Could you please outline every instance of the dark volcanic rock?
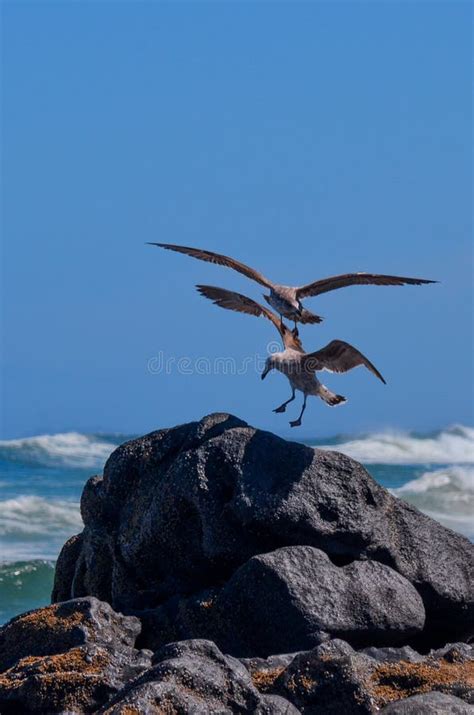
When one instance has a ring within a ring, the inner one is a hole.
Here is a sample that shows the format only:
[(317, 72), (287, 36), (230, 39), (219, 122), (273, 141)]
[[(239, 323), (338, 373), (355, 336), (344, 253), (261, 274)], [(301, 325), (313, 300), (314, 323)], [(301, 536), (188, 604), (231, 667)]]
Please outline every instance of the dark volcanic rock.
[(134, 644), (141, 627), (138, 619), (115, 613), (109, 605), (94, 598), (86, 598), (71, 601), (29, 612), (14, 619), (0, 630), (0, 671), (4, 671), (0, 677), (0, 712), (5, 714), (30, 713), (88, 713), (94, 710), (120, 690), (127, 681), (138, 675), (151, 664), (151, 652), (135, 650)]
[(27, 612), (16, 617), (0, 628), (0, 673), (22, 658), (29, 656), (41, 656), (62, 653), (71, 648), (88, 644), (92, 644), (114, 650), (126, 648), (133, 648), (137, 637), (141, 629), (140, 622), (137, 618), (123, 615), (115, 612), (108, 603), (104, 603), (93, 597), (89, 597), (69, 601)]
[(368, 647), (361, 650), (360, 653), (368, 656), (379, 662), (397, 662), (402, 660), (408, 662), (421, 662), (425, 658), (412, 648), (409, 646), (404, 646), (400, 648), (386, 647), (379, 648), (375, 647)]
[(354, 645), (405, 642), (423, 628), (425, 617), (423, 602), (414, 587), (404, 578), (388, 567), (374, 561), (357, 561), (343, 567), (335, 566), (323, 552), (310, 546), (292, 546), (254, 557), (237, 570), (216, 599), (210, 613), (215, 615), (214, 635), (221, 647), (240, 656), (261, 655), (312, 648), (330, 637), (342, 638)]
[[(466, 703), (474, 703), (474, 661), (461, 654), (458, 661), (454, 652), (451, 662), (440, 656), (431, 655), (424, 657), (411, 654), (411, 661), (392, 659), (396, 649), (392, 649), (390, 660), (382, 660), (377, 652), (377, 661), (363, 652), (357, 653), (345, 642), (336, 640), (322, 644), (310, 652), (298, 654), (290, 664), (276, 677), (271, 686), (271, 690), (288, 698), (303, 714), (330, 715), (364, 713), (373, 713), (393, 702), (406, 699), (414, 695), (435, 691), (459, 698)], [(253, 673), (254, 683), (259, 680)]]
[(368, 644), (405, 642), (424, 627), (424, 609), (422, 601), (415, 588), (405, 579), (387, 566), (371, 561), (357, 561), (343, 567), (335, 566), (323, 552), (308, 546), (287, 547), (252, 558), (235, 572), (223, 589), (203, 592), (187, 599), (173, 599), (163, 606), (141, 614), (144, 631), (143, 644), (154, 649), (172, 640), (206, 636), (213, 639), (221, 649), (238, 657), (264, 656), (304, 648), (309, 649), (331, 637), (343, 638), (357, 647)]
[(359, 655), (344, 641), (335, 640), (320, 646), (311, 651), (297, 655), (290, 665), (279, 675), (274, 684), (274, 690), (285, 696), (303, 713), (313, 713), (317, 715), (339, 715), (368, 714), (374, 712), (374, 702), (370, 693), (365, 686), (365, 682), (370, 673), (371, 661), (367, 656)]
[[(85, 526), (81, 542), (69, 542), (58, 563), (54, 598), (92, 594), (109, 601), (116, 609), (134, 611), (155, 608), (171, 598), (191, 596), (210, 588), (219, 591), (239, 568), (253, 556), (289, 546), (312, 546), (325, 552), (335, 565), (343, 566), (362, 559), (385, 564), (409, 581), (422, 597), (426, 613), (426, 624), (422, 641), (425, 646), (443, 645), (447, 640), (466, 639), (474, 633), (474, 602), (473, 545), (393, 496), (375, 482), (360, 464), (341, 454), (313, 449), (252, 428), (233, 416), (215, 414), (195, 423), (156, 432), (121, 446), (108, 459), (103, 478), (93, 477), (85, 488), (81, 504)], [(350, 564), (355, 572), (361, 567)]]
[(132, 712), (163, 713), (193, 713), (197, 715), (215, 713), (254, 713), (258, 715), (296, 715), (297, 711), (290, 703), (281, 697), (267, 698), (258, 691), (253, 684), (248, 671), (238, 660), (222, 654), (212, 641), (192, 640), (167, 645), (155, 654), (152, 667), (127, 687), (100, 711), (106, 715), (118, 715)]
[(416, 695), (406, 699), (395, 702), (383, 708), (380, 712), (386, 715), (474, 715), (474, 706), (468, 704), (456, 697), (437, 692), (430, 692), (420, 695)]
[(74, 589), (73, 583), (77, 565), (80, 557), (83, 543), (83, 535), (79, 534), (73, 536), (63, 545), (56, 564), (54, 589), (52, 595), (52, 602), (66, 601), (69, 600)]
[[(254, 713), (262, 715), (371, 715), (377, 712), (459, 712), (442, 708), (469, 707), (474, 701), (474, 648), (466, 642), (474, 631), (473, 547), (469, 542), (400, 501), (376, 484), (359, 464), (337, 452), (323, 452), (261, 432), (228, 415), (213, 415), (198, 422), (158, 432), (123, 445), (110, 456), (103, 475), (90, 478), (80, 501), (85, 531), (66, 542), (58, 560), (52, 600), (67, 601), (17, 617), (0, 630), (0, 709), (2, 713), (146, 715)], [(439, 648), (424, 656), (413, 649), (418, 646)], [(152, 645), (156, 654), (138, 649), (139, 645)]]

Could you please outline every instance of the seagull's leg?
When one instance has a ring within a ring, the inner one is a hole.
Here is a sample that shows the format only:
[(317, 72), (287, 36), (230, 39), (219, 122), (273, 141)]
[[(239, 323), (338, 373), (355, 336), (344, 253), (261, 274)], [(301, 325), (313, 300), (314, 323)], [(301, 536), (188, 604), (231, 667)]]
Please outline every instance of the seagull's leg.
[(285, 412), (286, 408), (287, 403), (288, 404), (295, 399), (295, 390), (296, 389), (292, 388), (292, 396), (278, 407), (273, 410), (273, 412), (277, 413), (281, 413)]
[(293, 421), (290, 421), (290, 426), (293, 427), (300, 426), (301, 424), (301, 419), (305, 410), (306, 406), (307, 395), (305, 393), (304, 395), (304, 399), (302, 409), (300, 414), (297, 420)]

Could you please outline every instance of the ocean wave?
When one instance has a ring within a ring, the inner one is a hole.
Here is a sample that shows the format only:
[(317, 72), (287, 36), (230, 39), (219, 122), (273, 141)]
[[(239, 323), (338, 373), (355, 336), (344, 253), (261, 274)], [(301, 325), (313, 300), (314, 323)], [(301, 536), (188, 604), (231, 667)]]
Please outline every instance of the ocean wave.
[[(316, 445), (326, 449), (336, 449), (366, 464), (449, 464), (474, 463), (474, 428), (456, 425), (433, 434), (427, 435), (389, 431), (369, 434), (354, 438), (338, 440), (331, 440), (332, 444)], [(83, 468), (101, 468), (108, 457), (117, 446), (132, 436), (123, 434), (86, 434), (75, 432), (69, 432), (50, 435), (43, 435), (20, 439), (0, 441), (0, 460), (36, 466)]]
[(392, 493), (414, 505), (422, 511), (449, 527), (464, 534), (472, 539), (474, 535), (474, 467), (454, 465), (440, 469), (423, 473), (417, 478), (409, 481), (402, 486), (391, 490)]
[(124, 435), (91, 435), (73, 432), (50, 435), (43, 435), (26, 438), (0, 441), (0, 460), (40, 466), (61, 466), (89, 468), (101, 468), (108, 457), (115, 448), (128, 437)]
[(407, 433), (387, 432), (370, 434), (362, 437), (330, 445), (322, 445), (321, 448), (337, 450), (365, 464), (467, 464), (474, 463), (474, 429), (460, 425), (456, 425), (432, 435), (426, 436)]
[(17, 614), (49, 603), (54, 575), (54, 561), (42, 560), (32, 560), (30, 561), (21, 561), (8, 564), (0, 565), (0, 623), (3, 623)]
[(78, 503), (64, 500), (49, 500), (36, 496), (26, 495), (6, 500), (0, 502), (0, 536), (11, 537), (35, 538), (39, 536), (53, 536), (72, 533), (83, 528)]
[(453, 466), (429, 472), (425, 472), (419, 477), (409, 481), (401, 487), (396, 490), (399, 494), (405, 493), (418, 494), (422, 495), (434, 491), (438, 494), (456, 495), (460, 499), (471, 499), (474, 495), (474, 467), (453, 465)]

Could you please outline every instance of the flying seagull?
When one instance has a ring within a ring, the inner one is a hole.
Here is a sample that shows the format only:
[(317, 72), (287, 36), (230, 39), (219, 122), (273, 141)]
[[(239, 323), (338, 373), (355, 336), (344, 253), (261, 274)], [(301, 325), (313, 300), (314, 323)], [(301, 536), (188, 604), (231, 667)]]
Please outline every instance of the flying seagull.
[(384, 378), (371, 362), (358, 350), (344, 341), (334, 340), (319, 351), (306, 353), (299, 338), (297, 328), (290, 330), (272, 311), (242, 294), (212, 286), (198, 285), (197, 290), (205, 297), (211, 300), (220, 307), (260, 317), (265, 317), (273, 323), (282, 338), (284, 351), (272, 354), (267, 359), (260, 379), (264, 379), (270, 370), (275, 369), (283, 373), (291, 384), (292, 396), (272, 411), (279, 413), (285, 412), (287, 405), (295, 399), (295, 390), (301, 391), (305, 397), (299, 418), (289, 423), (293, 427), (300, 426), (308, 395), (319, 396), (327, 405), (334, 406), (346, 401), (345, 397), (333, 393), (317, 379), (315, 372), (326, 370), (330, 372), (342, 373), (363, 365), (385, 384)]
[(370, 285), (399, 286), (407, 284), (417, 285), (435, 283), (436, 281), (424, 279), (394, 276), (370, 273), (351, 273), (338, 275), (323, 279), (298, 287), (285, 286), (274, 283), (254, 269), (230, 257), (202, 249), (163, 243), (149, 243), (155, 246), (185, 254), (204, 261), (229, 267), (269, 289), (269, 294), (264, 294), (265, 301), (280, 315), (296, 323), (319, 323), (324, 319), (303, 307), (300, 299), (316, 296), (329, 291), (352, 285)]

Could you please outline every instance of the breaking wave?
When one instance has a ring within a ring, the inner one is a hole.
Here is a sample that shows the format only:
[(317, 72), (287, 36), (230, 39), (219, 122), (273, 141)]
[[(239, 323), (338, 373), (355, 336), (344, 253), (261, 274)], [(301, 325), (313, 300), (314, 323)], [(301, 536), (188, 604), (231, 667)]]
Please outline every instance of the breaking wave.
[(127, 439), (126, 435), (90, 435), (73, 432), (50, 435), (43, 435), (26, 438), (0, 441), (0, 460), (40, 466), (65, 466), (91, 468), (101, 467), (115, 447)]
[(73, 534), (82, 530), (82, 522), (78, 502), (52, 499), (29, 495), (8, 499), (0, 502), (0, 558), (2, 562), (36, 559), (55, 559), (63, 543)]
[(64, 500), (49, 500), (36, 496), (20, 496), (16, 498), (0, 501), (0, 536), (21, 534), (35, 537), (42, 534), (47, 535), (53, 535), (58, 532), (62, 533), (66, 531), (83, 528), (78, 503)]
[(474, 539), (474, 467), (470, 466), (453, 465), (442, 469), (426, 472), (417, 478), (409, 481), (402, 486), (391, 490), (395, 495), (408, 501), (421, 510), (450, 528), (463, 533), (470, 538)]
[(474, 428), (457, 425), (431, 435), (419, 435), (412, 433), (403, 433), (389, 432), (370, 434), (359, 438), (328, 445), (321, 445), (327, 449), (336, 449), (365, 464), (474, 464)]
[[(366, 464), (474, 464), (474, 428), (458, 425), (443, 430), (429, 435), (390, 431), (363, 435), (357, 438), (331, 440), (331, 444), (317, 445), (327, 449), (336, 449)], [(38, 466), (62, 466), (82, 468), (101, 468), (108, 457), (117, 446), (132, 436), (123, 434), (84, 434), (76, 432), (68, 432), (51, 435), (42, 435), (28, 438), (0, 441), (0, 460)]]

